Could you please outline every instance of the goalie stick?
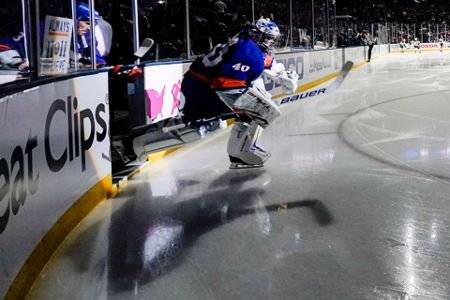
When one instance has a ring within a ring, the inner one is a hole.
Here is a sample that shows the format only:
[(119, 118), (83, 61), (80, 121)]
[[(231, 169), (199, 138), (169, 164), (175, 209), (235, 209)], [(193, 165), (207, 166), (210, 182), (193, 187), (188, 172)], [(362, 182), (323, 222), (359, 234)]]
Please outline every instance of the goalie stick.
[(282, 98), (278, 105), (283, 105), (292, 102), (310, 97), (317, 96), (321, 94), (324, 94), (332, 92), (338, 89), (352, 68), (354, 63), (351, 61), (347, 61), (342, 68), (338, 74), (336, 78), (329, 86), (322, 88), (308, 91), (304, 91), (300, 93), (296, 93)]

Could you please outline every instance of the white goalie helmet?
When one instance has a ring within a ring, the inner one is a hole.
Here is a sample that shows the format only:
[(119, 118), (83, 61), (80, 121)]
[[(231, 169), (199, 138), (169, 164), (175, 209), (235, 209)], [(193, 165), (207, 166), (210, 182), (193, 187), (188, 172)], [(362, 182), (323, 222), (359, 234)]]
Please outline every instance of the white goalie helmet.
[(267, 38), (276, 39), (280, 36), (280, 31), (276, 23), (271, 20), (268, 18), (261, 18), (256, 22), (255, 26), (263, 33), (264, 33)]
[(260, 46), (265, 50), (273, 50), (273, 45), (274, 43), (281, 35), (279, 28), (276, 23), (268, 18), (261, 18), (256, 22), (255, 26), (262, 34), (262, 36), (259, 42)]

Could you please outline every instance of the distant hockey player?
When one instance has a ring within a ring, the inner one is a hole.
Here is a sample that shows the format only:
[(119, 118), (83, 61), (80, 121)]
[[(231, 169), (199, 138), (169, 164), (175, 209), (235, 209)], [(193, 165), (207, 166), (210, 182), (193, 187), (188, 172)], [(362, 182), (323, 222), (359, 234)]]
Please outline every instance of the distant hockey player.
[(399, 44), (401, 53), (404, 53), (406, 49), (406, 40), (403, 38), (402, 38)]
[(438, 40), (440, 47), (440, 52), (443, 52), (444, 44), (444, 40), (441, 35)]
[(412, 44), (415, 50), (415, 53), (421, 53), (420, 45), (420, 41), (416, 38), (414, 38), (414, 41), (413, 39)]
[(281, 114), (278, 106), (272, 101), (271, 96), (265, 89), (261, 76), (263, 72), (274, 81), (281, 84), (283, 93), (288, 94), (294, 93), (297, 88), (298, 74), (294, 71), (287, 71), (283, 64), (275, 62), (273, 54), (275, 40), (281, 35), (278, 26), (268, 18), (261, 18), (253, 25), (248, 25), (227, 43), (218, 45), (204, 55), (195, 60), (184, 77), (181, 88), (185, 98), (185, 104), (183, 110), (183, 120), (187, 123), (203, 119), (213, 118), (233, 111), (239, 115), (232, 128), (227, 148), (231, 169), (254, 167), (262, 167), (265, 161), (270, 157), (270, 153), (257, 144), (263, 128), (268, 126)]
[(372, 51), (375, 44), (375, 41), (371, 34), (367, 31), (363, 31), (362, 38), (364, 44), (368, 46), (368, 57), (367, 62), (369, 62), (371, 61)]

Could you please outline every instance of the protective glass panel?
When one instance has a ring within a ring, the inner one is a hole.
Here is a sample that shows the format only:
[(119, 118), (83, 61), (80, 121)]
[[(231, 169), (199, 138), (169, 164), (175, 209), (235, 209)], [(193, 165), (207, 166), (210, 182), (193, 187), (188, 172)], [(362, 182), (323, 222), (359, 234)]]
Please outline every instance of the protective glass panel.
[(143, 45), (145, 39), (151, 38), (154, 42), (151, 48), (147, 47), (148, 51), (141, 51), (137, 54), (134, 44), (135, 34), (133, 30), (134, 23), (133, 18), (133, 9), (131, 0), (125, 1), (113, 1), (109, 2), (105, 1), (105, 4), (108, 8), (108, 12), (104, 19), (112, 25), (113, 37), (112, 47), (109, 55), (109, 59), (113, 64), (122, 63), (133, 63), (136, 59), (140, 58), (141, 62), (146, 61), (159, 61), (178, 60), (186, 58), (185, 21), (185, 0), (170, 0), (138, 1), (137, 19), (138, 25), (138, 46)]
[(329, 46), (329, 30), (328, 23), (329, 25), (328, 18), (327, 1), (319, 0), (315, 0), (314, 3), (314, 49), (320, 50), (323, 49), (327, 49)]
[(17, 1), (9, 0), (3, 0), (1, 5), (9, 8), (7, 9), (0, 10), (0, 84), (11, 82), (26, 78), (29, 63), (26, 44), (24, 21), (22, 3), (18, 5)]
[(290, 27), (290, 5), (289, 0), (274, 1), (264, 0), (262, 1), (255, 1), (255, 14), (256, 22), (260, 17), (269, 18), (275, 22), (278, 26), (280, 30), (281, 36), (276, 42), (275, 47), (277, 52), (290, 51), (291, 45), (291, 37), (292, 31)]
[(216, 45), (220, 43), (226, 43), (228, 39), (237, 34), (246, 23), (252, 21), (251, 8), (251, 1), (244, 1), (240, 2), (227, 0), (194, 0), (190, 2), (190, 8), (189, 12), (190, 16), (190, 36), (192, 51), (191, 56), (194, 57), (203, 54)]
[(293, 0), (293, 31), (293, 50), (308, 50), (312, 49), (312, 28), (313, 30), (312, 21), (312, 1)]

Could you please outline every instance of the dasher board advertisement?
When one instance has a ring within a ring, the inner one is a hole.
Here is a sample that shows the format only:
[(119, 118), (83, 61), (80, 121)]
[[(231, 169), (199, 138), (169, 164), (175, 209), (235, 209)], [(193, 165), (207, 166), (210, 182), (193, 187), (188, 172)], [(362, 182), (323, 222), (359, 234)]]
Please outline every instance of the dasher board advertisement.
[(191, 63), (179, 63), (175, 64), (145, 66), (144, 71), (144, 77), (145, 81), (144, 85), (145, 91), (146, 119), (147, 124), (153, 123), (178, 115), (180, 110), (184, 104), (184, 97), (181, 91), (181, 84), (184, 74), (187, 70), (190, 64)]
[(29, 89), (0, 99), (0, 132), (1, 136), (0, 151), (0, 264), (3, 270), (0, 282), (0, 299), (2, 299), (24, 262), (42, 238), (63, 214), (81, 197), (101, 180), (111, 174), (109, 127), (108, 80), (107, 71), (99, 73), (51, 83)]

